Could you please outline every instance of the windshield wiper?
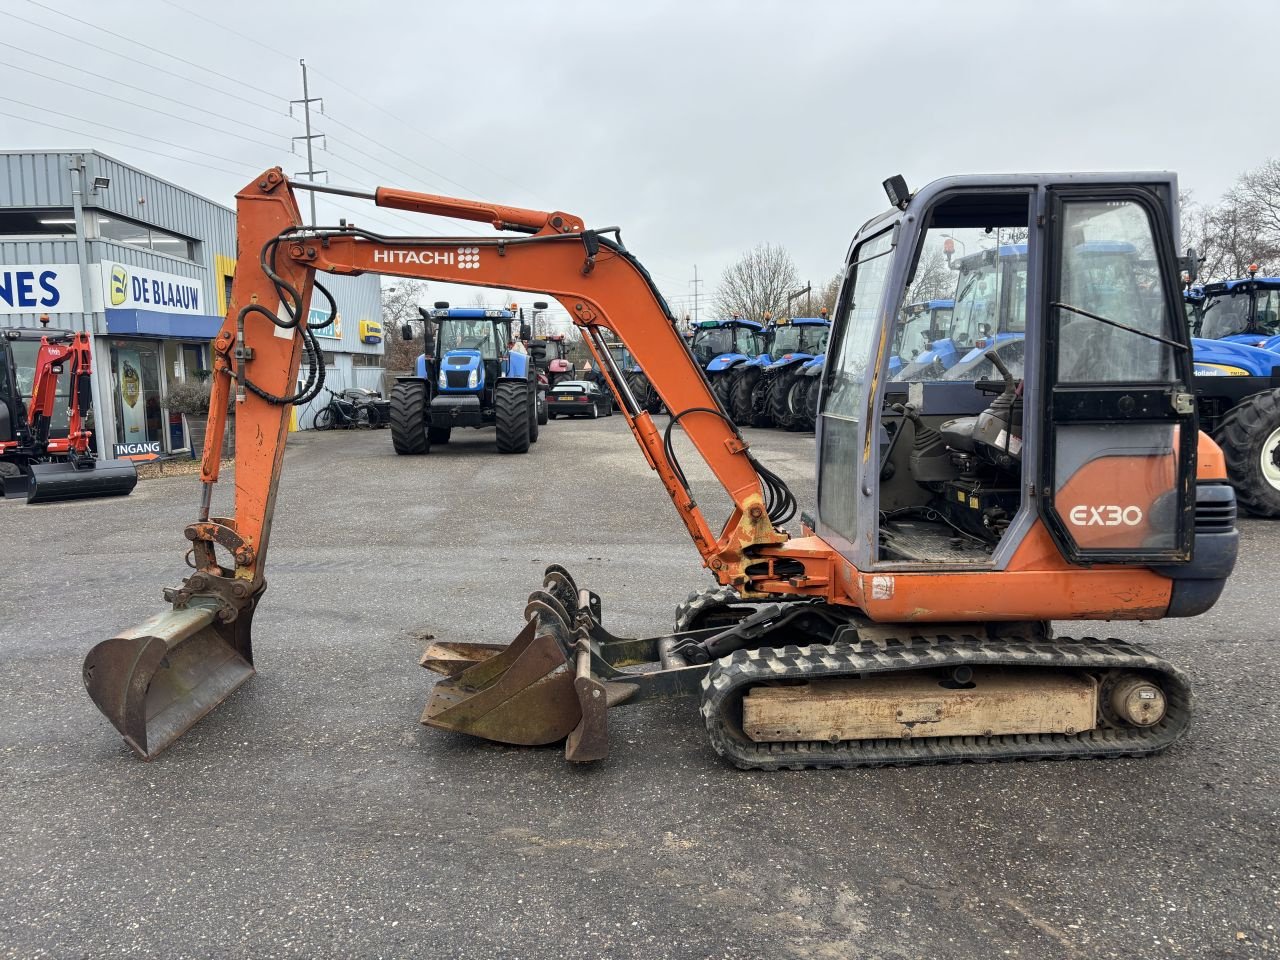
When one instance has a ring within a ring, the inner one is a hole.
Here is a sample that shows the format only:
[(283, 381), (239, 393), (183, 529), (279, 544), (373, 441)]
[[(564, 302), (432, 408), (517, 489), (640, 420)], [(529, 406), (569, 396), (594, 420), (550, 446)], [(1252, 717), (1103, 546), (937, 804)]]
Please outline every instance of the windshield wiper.
[(1160, 342), (1182, 350), (1188, 350), (1187, 345), (1122, 323), (1062, 302), (1051, 302), (1049, 306), (1064, 309), (1068, 311), (1154, 341)]

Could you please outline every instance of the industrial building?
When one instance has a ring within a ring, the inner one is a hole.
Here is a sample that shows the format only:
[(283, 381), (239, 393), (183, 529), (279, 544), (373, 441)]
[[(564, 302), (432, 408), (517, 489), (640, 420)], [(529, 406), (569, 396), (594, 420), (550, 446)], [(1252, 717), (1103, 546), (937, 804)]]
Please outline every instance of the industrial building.
[[(0, 152), (0, 327), (38, 328), (43, 314), (52, 328), (89, 332), (94, 340), (93, 419), (99, 455), (110, 456), (117, 444), (165, 455), (190, 449), (185, 418), (166, 409), (166, 393), (175, 382), (209, 376), (209, 343), (222, 323), (236, 267), (235, 211), (96, 151)], [(336, 298), (340, 316), (330, 328), (317, 332), (323, 346), (328, 385), (338, 390), (354, 385), (382, 389), (381, 297), (378, 277), (328, 277), (325, 282)], [(310, 427), (313, 410), (299, 409), (298, 426)], [(65, 424), (65, 401), (59, 411)]]

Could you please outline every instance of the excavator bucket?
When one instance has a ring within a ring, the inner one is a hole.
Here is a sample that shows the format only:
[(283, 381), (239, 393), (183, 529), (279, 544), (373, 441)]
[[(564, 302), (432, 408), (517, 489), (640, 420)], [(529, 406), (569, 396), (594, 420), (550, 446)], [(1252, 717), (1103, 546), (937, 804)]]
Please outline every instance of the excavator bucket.
[[(137, 473), (133, 462), (129, 460), (112, 459), (88, 462), (80, 467), (69, 461), (30, 464), (30, 474), (25, 476), (25, 496), (30, 504), (131, 494), (137, 482)], [(10, 493), (10, 484), (6, 483), (6, 496), (23, 495), (15, 487), (15, 493)]]
[(138, 755), (150, 761), (254, 674), (249, 630), (254, 604), (242, 611), (232, 622), (224, 622), (219, 613), (228, 609), (212, 599), (195, 598), (186, 606), (176, 607), (93, 647), (84, 661), (83, 678), (90, 697)]
[[(420, 665), (445, 676), (435, 684), (420, 722), (427, 725), (509, 744), (542, 745), (564, 741), (566, 758), (577, 763), (603, 759), (608, 753), (608, 709), (631, 699), (692, 694), (705, 668), (672, 661), (660, 652), (672, 638), (624, 639), (607, 634), (600, 621), (600, 598), (587, 591), (579, 591), (566, 571), (554, 564), (547, 571), (542, 588), (530, 595), (523, 631), (508, 645), (437, 642), (427, 647)], [(643, 672), (627, 673), (618, 668), (623, 665), (648, 667)]]

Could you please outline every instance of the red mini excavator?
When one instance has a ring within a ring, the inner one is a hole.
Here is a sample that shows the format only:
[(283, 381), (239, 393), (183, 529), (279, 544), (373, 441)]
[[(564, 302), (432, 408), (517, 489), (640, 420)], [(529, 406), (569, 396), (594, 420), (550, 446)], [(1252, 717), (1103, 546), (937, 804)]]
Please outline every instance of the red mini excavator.
[[(378, 273), (551, 294), (565, 306), (718, 587), (691, 596), (673, 630), (637, 640), (613, 636), (602, 624), (600, 599), (553, 565), (529, 600), (524, 628), (509, 646), (436, 642), (422, 660), (438, 674), (422, 722), (512, 744), (564, 743), (569, 760), (592, 761), (607, 755), (609, 710), (657, 696), (696, 696), (712, 747), (738, 766), (764, 769), (1022, 758), (1138, 756), (1165, 748), (1189, 728), (1191, 693), (1184, 673), (1146, 650), (1121, 640), (1055, 636), (1050, 621), (1192, 617), (1214, 604), (1236, 560), (1235, 506), (1219, 449), (1198, 430), (1175, 244), (1177, 179), (1167, 173), (966, 176), (936, 181), (913, 195), (898, 176), (884, 183), (891, 207), (858, 230), (846, 259), (817, 410), (817, 510), (800, 518), (787, 486), (758, 459), (710, 388), (659, 291), (615, 228), (589, 229), (576, 217), (381, 188), (374, 194), (294, 183), (272, 168), (238, 194), (240, 264), (226, 321), (214, 344), (215, 374), (198, 515), (185, 531), (194, 572), (165, 595), (171, 608), (92, 649), (83, 672), (89, 694), (140, 756), (151, 758), (252, 675), (251, 620), (265, 589), (265, 565), (291, 403), (304, 402), (323, 379), (312, 360), (299, 388), (299, 360), (316, 356), (307, 317), (318, 273)], [(990, 332), (973, 344), (968, 380), (932, 370), (906, 381), (889, 377), (889, 359), (904, 305), (963, 282), (956, 294)], [(294, 197), (301, 187), (367, 198), (384, 207), (487, 222), (510, 236), (388, 238), (351, 224), (305, 227)], [(696, 502), (671, 440), (682, 429), (734, 504), (725, 526), (715, 531)], [(955, 278), (940, 251), (953, 238), (972, 251), (1017, 247), (1026, 275)], [(209, 516), (223, 433), (219, 420), (233, 394), (237, 407), (233, 515)], [(636, 402), (602, 337), (613, 331), (647, 375), (670, 416), (662, 426)]]
[[(34, 503), (130, 494), (137, 482), (136, 469), (129, 460), (96, 460), (90, 449), (91, 431), (85, 427), (84, 413), (91, 409), (91, 347), (87, 334), (47, 329), (48, 317), (41, 317), (42, 331), (15, 329), (0, 331), (0, 483), (5, 497), (24, 497)], [(69, 379), (67, 436), (51, 437), (60, 376), (66, 371)], [(29, 391), (20, 372), (30, 371), (29, 404), (23, 400)]]

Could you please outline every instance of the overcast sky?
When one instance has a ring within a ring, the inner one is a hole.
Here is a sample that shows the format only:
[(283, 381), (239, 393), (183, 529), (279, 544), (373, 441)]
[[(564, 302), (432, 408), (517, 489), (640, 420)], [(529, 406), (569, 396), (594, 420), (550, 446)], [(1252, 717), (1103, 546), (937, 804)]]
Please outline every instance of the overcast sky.
[[(315, 156), (332, 183), (365, 187), (385, 184), (578, 213), (592, 226), (617, 225), (680, 313), (685, 313), (696, 263), (708, 299), (724, 267), (759, 242), (782, 244), (815, 286), (835, 273), (856, 226), (886, 206), (880, 181), (901, 172), (913, 187), (951, 173), (1029, 170), (1173, 169), (1200, 200), (1215, 200), (1241, 172), (1280, 152), (1265, 118), (1278, 74), (1268, 48), (1265, 4), (1160, 2), (696, 2), (324, 2), (4, 0), (0, 7), (0, 142), (6, 149), (95, 148), (230, 206), (237, 189), (267, 165), (304, 170), (289, 141), (304, 131), (286, 104), (301, 95), (298, 57), (308, 59), (313, 96), (324, 97), (325, 113), (313, 122), (329, 147)], [(415, 216), (321, 201), (321, 222), (343, 216), (396, 233), (413, 231)]]

